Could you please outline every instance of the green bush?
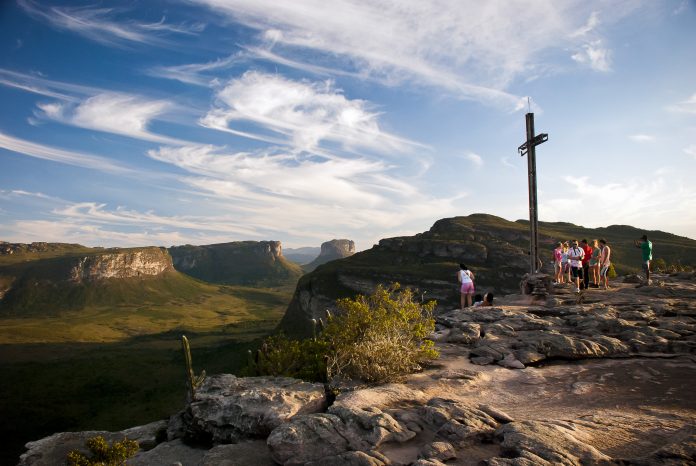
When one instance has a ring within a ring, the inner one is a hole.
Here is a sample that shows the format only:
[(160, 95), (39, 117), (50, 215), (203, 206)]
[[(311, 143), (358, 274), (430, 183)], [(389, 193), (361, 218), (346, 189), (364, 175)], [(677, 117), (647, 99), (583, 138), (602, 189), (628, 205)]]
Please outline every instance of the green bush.
[(138, 442), (125, 438), (121, 441), (114, 441), (110, 446), (103, 436), (97, 436), (87, 440), (86, 445), (91, 454), (91, 458), (87, 456), (78, 450), (73, 450), (68, 453), (67, 458), (67, 466), (121, 466), (126, 464), (126, 460), (135, 455), (139, 448)]
[(329, 318), (325, 327), (318, 337), (299, 341), (277, 336), (266, 339), (253, 366), (253, 372), (258, 374), (291, 376), (314, 381), (332, 381), (338, 378), (353, 379), (379, 383), (395, 381), (407, 374), (420, 369), (422, 364), (439, 356), (433, 342), (427, 338), (434, 329), (433, 311), (437, 303), (433, 301), (423, 304), (414, 301), (415, 294), (409, 289), (401, 290), (400, 285), (396, 283), (386, 287), (379, 285), (372, 295), (366, 296), (359, 295), (354, 299), (342, 299), (337, 301), (338, 315)]

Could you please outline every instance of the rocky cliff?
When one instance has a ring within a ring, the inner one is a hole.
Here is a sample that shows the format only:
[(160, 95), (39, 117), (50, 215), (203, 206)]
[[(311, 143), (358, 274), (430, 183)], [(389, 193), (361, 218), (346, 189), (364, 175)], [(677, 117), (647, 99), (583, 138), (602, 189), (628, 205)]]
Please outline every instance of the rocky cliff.
[[(443, 219), (436, 222), (429, 231), (412, 236), (383, 239), (374, 247), (341, 260), (325, 264), (300, 279), (293, 298), (279, 328), (290, 335), (307, 336), (311, 334), (311, 319), (322, 317), (327, 309), (332, 309), (337, 298), (370, 293), (378, 283), (396, 282), (419, 289), (425, 299), (436, 299), (440, 308), (456, 306), (460, 298), (456, 277), (459, 262), (466, 263), (475, 274), (477, 291), (482, 293), (491, 291), (498, 295), (517, 292), (521, 278), (529, 269), (529, 239), (528, 223), (523, 221), (513, 222), (487, 214), (474, 214), (469, 216)], [(634, 248), (633, 241), (646, 232), (626, 226), (589, 229), (567, 223), (541, 223), (539, 236), (542, 258), (547, 268), (551, 267), (551, 251), (558, 240), (605, 238), (613, 248), (612, 260), (619, 273), (640, 270), (640, 251)], [(663, 257), (668, 261), (696, 265), (696, 241), (657, 231), (647, 232), (654, 243), (654, 258)]]
[(168, 248), (172, 257), (174, 266), (177, 270), (196, 278), (214, 283), (248, 285), (277, 285), (294, 283), (302, 273), (300, 267), (283, 258), (281, 241), (243, 241), (199, 246), (187, 245)]
[(346, 239), (333, 239), (333, 240), (322, 243), (319, 256), (311, 262), (302, 267), (304, 270), (309, 271), (315, 270), (318, 266), (337, 259), (342, 259), (350, 256), (355, 253), (355, 245), (354, 241)]
[(168, 280), (176, 273), (170, 256), (165, 249), (154, 247), (123, 249), (86, 248), (78, 245), (64, 245), (65, 247), (36, 248), (6, 247), (13, 252), (2, 257), (0, 261), (0, 314), (52, 313), (64, 309), (79, 309), (90, 303), (116, 303), (147, 296), (147, 289), (157, 280)]
[(166, 250), (152, 247), (130, 251), (111, 252), (77, 258), (69, 273), (69, 279), (74, 282), (94, 281), (115, 278), (127, 278), (151, 276), (156, 276), (173, 269), (172, 260)]

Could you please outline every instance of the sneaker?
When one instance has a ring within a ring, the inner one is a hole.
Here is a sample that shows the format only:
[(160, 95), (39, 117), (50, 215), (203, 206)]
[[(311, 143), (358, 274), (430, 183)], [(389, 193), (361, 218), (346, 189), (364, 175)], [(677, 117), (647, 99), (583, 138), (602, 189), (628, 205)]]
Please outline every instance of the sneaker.
[(575, 292), (578, 293), (582, 292), (581, 291), (580, 288), (576, 288)]

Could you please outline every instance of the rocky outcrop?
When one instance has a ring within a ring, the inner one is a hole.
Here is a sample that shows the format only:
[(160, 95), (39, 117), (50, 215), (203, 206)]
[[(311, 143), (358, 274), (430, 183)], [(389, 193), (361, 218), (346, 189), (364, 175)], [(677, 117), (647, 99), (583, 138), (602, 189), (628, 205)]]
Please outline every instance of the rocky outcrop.
[[(636, 288), (631, 284), (615, 284), (617, 290), (610, 294), (602, 290), (586, 290), (582, 295), (574, 294), (570, 288), (558, 287), (545, 305), (532, 305), (524, 308), (502, 305), (490, 308), (469, 308), (464, 311), (455, 310), (440, 314), (437, 318), (438, 330), (436, 339), (467, 346), (473, 363), (484, 365), (496, 363), (509, 368), (520, 368), (547, 360), (572, 360), (592, 358), (619, 357), (649, 353), (674, 354), (696, 354), (696, 322), (687, 309), (681, 310), (680, 299), (696, 299), (696, 291), (682, 286), (668, 278), (656, 286)], [(642, 293), (653, 294), (652, 305), (644, 305), (645, 297)]]
[(134, 250), (127, 250), (115, 252), (107, 252), (78, 258), (70, 269), (69, 274), (69, 280), (78, 283), (115, 278), (128, 278), (152, 276), (156, 276), (168, 271), (173, 271), (172, 260), (166, 250), (154, 247)]
[(278, 377), (255, 377), (239, 378), (227, 373), (206, 378), (201, 387), (197, 390), (195, 399), (178, 416), (179, 420), (170, 424), (169, 438), (183, 438), (197, 442), (233, 443), (245, 438), (266, 438), (272, 430), (296, 415), (323, 411), (328, 403), (323, 385), (304, 382), (295, 379)]
[(293, 282), (303, 273), (300, 267), (288, 261), (283, 257), (281, 241), (243, 241), (199, 246), (187, 245), (168, 248), (172, 257), (174, 266), (179, 271), (199, 279), (215, 283), (247, 285), (275, 285)]
[(350, 256), (355, 253), (355, 245), (354, 241), (346, 239), (334, 239), (330, 241), (322, 243), (319, 256), (311, 262), (302, 267), (307, 271), (311, 271), (317, 268), (318, 266), (337, 259), (342, 259)]

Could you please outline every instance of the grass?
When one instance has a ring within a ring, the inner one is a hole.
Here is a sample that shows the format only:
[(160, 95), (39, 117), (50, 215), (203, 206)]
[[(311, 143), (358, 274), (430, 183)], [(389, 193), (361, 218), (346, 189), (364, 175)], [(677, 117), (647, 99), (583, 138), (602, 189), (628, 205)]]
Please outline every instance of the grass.
[[(0, 317), (0, 373), (4, 375), (0, 388), (0, 437), (4, 441), (0, 452), (0, 464), (15, 465), (26, 442), (62, 431), (118, 430), (166, 418), (183, 407), (186, 390), (180, 336), (185, 333), (191, 342), (194, 369), (198, 372), (204, 368), (208, 373), (238, 373), (247, 360), (247, 350), (258, 347), (261, 338), (271, 333), (284, 313), (295, 289), (290, 286), (270, 289), (206, 284), (180, 274), (168, 286), (180, 285), (180, 289), (167, 298), (161, 283), (152, 282), (134, 291), (131, 285), (119, 285), (126, 297), (141, 296), (148, 286), (156, 287), (144, 302), (136, 301), (56, 311), (42, 316), (34, 312), (24, 316), (8, 315)], [(110, 288), (107, 297), (117, 291)]]

